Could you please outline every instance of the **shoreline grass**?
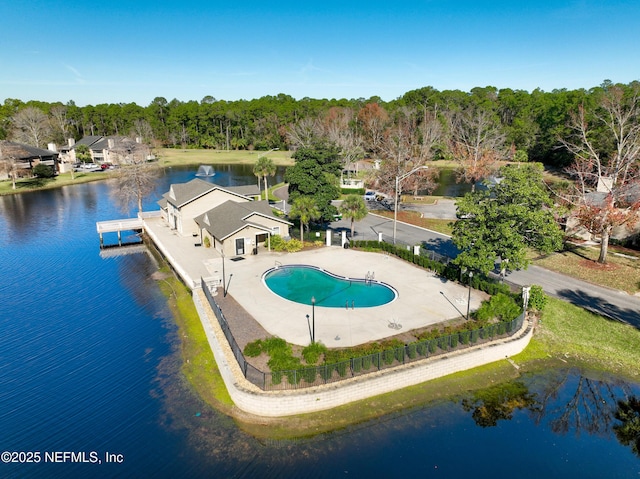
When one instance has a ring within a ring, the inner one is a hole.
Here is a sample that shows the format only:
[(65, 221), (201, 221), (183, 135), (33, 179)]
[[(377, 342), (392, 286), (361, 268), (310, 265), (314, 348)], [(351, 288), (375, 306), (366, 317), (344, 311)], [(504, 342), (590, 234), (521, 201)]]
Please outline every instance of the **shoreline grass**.
[(190, 292), (186, 286), (169, 270), (168, 266), (164, 266), (160, 272), (162, 277), (157, 279), (158, 286), (165, 296), (178, 328), (181, 346), (182, 366), (181, 370), (188, 382), (199, 396), (212, 407), (228, 415), (232, 415), (234, 409), (232, 400), (221, 376)]
[(74, 173), (74, 179), (71, 178), (71, 173), (62, 173), (51, 179), (40, 179), (36, 178), (20, 179), (16, 181), (16, 190), (12, 189), (12, 180), (4, 180), (0, 181), (0, 195), (7, 195), (23, 193), (50, 189), (96, 181), (106, 180), (114, 177), (113, 173), (107, 171), (105, 172), (78, 172)]

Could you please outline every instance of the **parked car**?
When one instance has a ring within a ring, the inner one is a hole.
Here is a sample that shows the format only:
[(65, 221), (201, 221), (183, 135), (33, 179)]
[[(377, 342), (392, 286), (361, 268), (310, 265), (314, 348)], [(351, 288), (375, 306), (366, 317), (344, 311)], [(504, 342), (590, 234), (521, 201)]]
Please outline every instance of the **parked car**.
[(372, 201), (376, 200), (376, 195), (375, 191), (367, 191), (364, 196), (364, 199), (367, 201)]

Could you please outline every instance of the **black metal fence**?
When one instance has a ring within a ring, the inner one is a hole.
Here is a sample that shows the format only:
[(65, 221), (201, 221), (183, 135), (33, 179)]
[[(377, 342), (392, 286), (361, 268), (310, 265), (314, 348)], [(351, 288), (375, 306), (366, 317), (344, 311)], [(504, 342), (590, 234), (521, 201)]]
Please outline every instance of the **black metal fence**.
[(435, 356), (489, 342), (499, 338), (511, 336), (522, 327), (525, 316), (524, 312), (513, 321), (493, 323), (482, 328), (455, 332), (363, 356), (352, 358), (332, 364), (281, 371), (265, 372), (259, 370), (247, 362), (210, 290), (203, 279), (202, 287), (238, 363), (246, 379), (263, 390), (283, 390), (304, 388), (331, 383)]

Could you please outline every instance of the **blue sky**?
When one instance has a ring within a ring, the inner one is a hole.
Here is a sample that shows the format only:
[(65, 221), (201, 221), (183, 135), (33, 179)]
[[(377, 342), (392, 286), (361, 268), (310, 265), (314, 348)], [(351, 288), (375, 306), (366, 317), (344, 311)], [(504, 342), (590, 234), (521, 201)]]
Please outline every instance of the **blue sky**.
[(405, 1), (314, 1), (185, 1), (110, 0), (104, 3), (75, 0), (5, 0), (0, 3), (0, 102), (7, 98), (66, 102), (73, 99), (78, 105), (133, 102), (146, 107), (156, 96), (199, 101), (207, 95), (226, 100), (249, 99), (282, 93), (298, 98), (367, 98), (376, 95), (389, 102), (409, 91), (426, 86), (467, 91), (476, 86), (534, 90), (592, 88), (606, 79), (624, 83), (640, 79), (640, 4), (637, 0)]

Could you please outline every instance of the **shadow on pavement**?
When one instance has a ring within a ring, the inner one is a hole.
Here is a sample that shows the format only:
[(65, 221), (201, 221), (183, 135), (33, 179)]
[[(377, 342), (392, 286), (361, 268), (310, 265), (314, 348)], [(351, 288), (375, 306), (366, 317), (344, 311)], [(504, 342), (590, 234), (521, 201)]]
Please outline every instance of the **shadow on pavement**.
[(436, 252), (438, 254), (454, 258), (459, 254), (459, 250), (453, 243), (450, 239), (440, 238), (432, 238), (422, 242), (422, 247), (429, 250)]
[(612, 320), (623, 322), (631, 325), (640, 330), (640, 311), (632, 309), (621, 308), (612, 304), (600, 297), (592, 296), (582, 291), (577, 291), (565, 289), (557, 292), (559, 297), (590, 311)]

